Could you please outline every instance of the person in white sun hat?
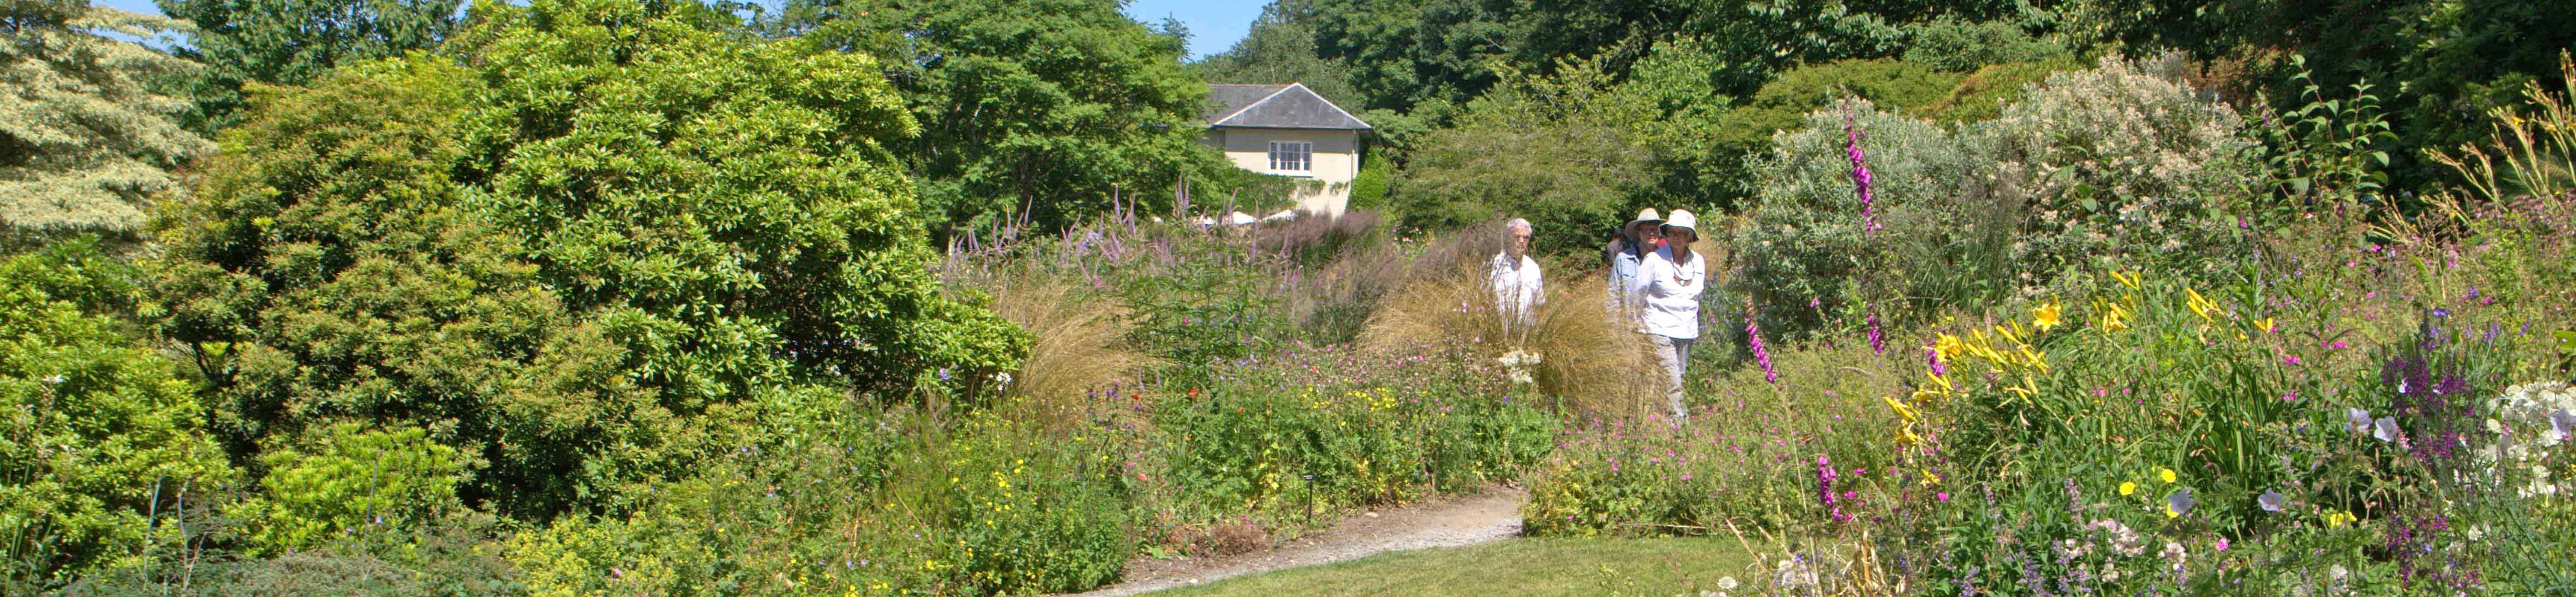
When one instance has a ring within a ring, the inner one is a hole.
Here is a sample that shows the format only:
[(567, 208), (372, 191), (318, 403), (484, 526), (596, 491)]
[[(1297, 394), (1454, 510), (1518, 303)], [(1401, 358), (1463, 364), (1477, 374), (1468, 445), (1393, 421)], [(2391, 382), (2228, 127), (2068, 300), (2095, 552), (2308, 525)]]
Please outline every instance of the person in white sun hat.
[(1628, 291), (1646, 256), (1657, 250), (1660, 239), (1660, 225), (1664, 220), (1654, 208), (1646, 208), (1620, 229), (1620, 239), (1610, 244), (1609, 274), (1608, 279), (1611, 308), (1622, 317), (1632, 317), (1638, 307), (1635, 296)]
[(1639, 321), (1654, 346), (1659, 364), (1665, 372), (1668, 404), (1676, 420), (1687, 419), (1682, 385), (1690, 348), (1698, 336), (1699, 298), (1707, 285), (1706, 267), (1689, 247), (1697, 239), (1696, 218), (1690, 211), (1676, 209), (1660, 228), (1665, 247), (1646, 256), (1628, 289), (1640, 302)]

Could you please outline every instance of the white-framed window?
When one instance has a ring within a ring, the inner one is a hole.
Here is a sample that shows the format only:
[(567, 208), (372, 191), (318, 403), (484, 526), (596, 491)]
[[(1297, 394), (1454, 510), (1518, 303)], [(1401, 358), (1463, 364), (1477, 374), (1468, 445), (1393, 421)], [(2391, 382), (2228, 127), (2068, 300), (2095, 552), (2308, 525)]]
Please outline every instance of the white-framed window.
[(1268, 143), (1270, 169), (1275, 172), (1309, 172), (1313, 169), (1312, 142), (1286, 142), (1274, 141)]

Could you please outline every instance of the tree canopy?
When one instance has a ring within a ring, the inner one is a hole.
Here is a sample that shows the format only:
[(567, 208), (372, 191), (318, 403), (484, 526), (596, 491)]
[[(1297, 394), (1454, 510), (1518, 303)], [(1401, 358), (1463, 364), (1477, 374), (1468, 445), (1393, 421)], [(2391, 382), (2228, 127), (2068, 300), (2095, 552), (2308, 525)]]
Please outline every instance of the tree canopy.
[(186, 108), (188, 99), (167, 93), (158, 83), (193, 72), (197, 65), (110, 34), (147, 39), (187, 30), (184, 22), (91, 6), (83, 0), (22, 0), (0, 3), (0, 86), (8, 90), (0, 93), (0, 231), (12, 245), (85, 232), (127, 236), (141, 231), (149, 204), (167, 192), (181, 192), (169, 169), (213, 148), (212, 143), (180, 127), (170, 116)]
[(1169, 187), (1181, 177), (1226, 167), (1196, 144), (1207, 88), (1179, 64), (1184, 45), (1177, 31), (1156, 31), (1126, 18), (1114, 4), (1087, 0), (976, 0), (954, 1), (874, 0), (795, 0), (788, 3), (776, 29), (821, 47), (875, 57), (920, 129), (919, 136), (888, 142), (919, 186), (924, 210), (942, 216), (929, 225), (944, 234), (949, 226), (972, 226), (1023, 211), (1034, 221), (1049, 227), (1107, 211), (1115, 194), (1150, 200), (1170, 197)]
[(458, 26), (460, 0), (154, 0), (165, 14), (192, 22), (196, 28), (190, 44), (173, 47), (174, 54), (204, 63), (205, 68), (190, 90), (198, 105), (190, 118), (208, 130), (230, 125), (233, 112), (243, 107), (242, 87), (250, 82), (303, 86), (341, 64), (435, 48)]

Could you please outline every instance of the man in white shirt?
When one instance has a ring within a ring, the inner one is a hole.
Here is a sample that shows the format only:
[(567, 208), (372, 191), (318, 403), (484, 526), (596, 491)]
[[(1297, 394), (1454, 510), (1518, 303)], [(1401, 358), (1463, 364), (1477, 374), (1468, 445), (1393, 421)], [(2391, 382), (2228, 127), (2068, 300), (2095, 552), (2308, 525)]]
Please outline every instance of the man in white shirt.
[(1688, 248), (1697, 238), (1695, 215), (1685, 210), (1675, 210), (1661, 228), (1666, 247), (1646, 257), (1630, 284), (1631, 292), (1639, 296), (1642, 303), (1639, 313), (1640, 323), (1654, 344), (1658, 360), (1667, 377), (1667, 400), (1676, 420), (1687, 419), (1682, 384), (1690, 349), (1699, 334), (1698, 323), (1699, 298), (1707, 286), (1706, 265)]
[(1532, 242), (1533, 228), (1526, 219), (1514, 218), (1506, 224), (1503, 252), (1495, 256), (1491, 262), (1490, 283), (1496, 298), (1496, 304), (1506, 324), (1507, 333), (1524, 334), (1535, 324), (1535, 308), (1544, 304), (1543, 279), (1539, 266), (1528, 254)]

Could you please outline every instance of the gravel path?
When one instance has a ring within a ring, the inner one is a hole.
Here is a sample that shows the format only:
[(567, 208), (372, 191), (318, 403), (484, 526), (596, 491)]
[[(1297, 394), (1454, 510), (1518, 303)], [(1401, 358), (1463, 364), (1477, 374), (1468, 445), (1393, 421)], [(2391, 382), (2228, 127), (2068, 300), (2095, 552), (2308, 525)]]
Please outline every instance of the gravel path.
[(1130, 562), (1124, 582), (1078, 595), (1085, 597), (1127, 596), (1203, 583), (1242, 575), (1350, 560), (1382, 552), (1481, 544), (1517, 537), (1523, 525), (1518, 509), (1528, 496), (1522, 489), (1497, 487), (1475, 495), (1350, 515), (1331, 529), (1263, 550), (1217, 558), (1138, 559)]

